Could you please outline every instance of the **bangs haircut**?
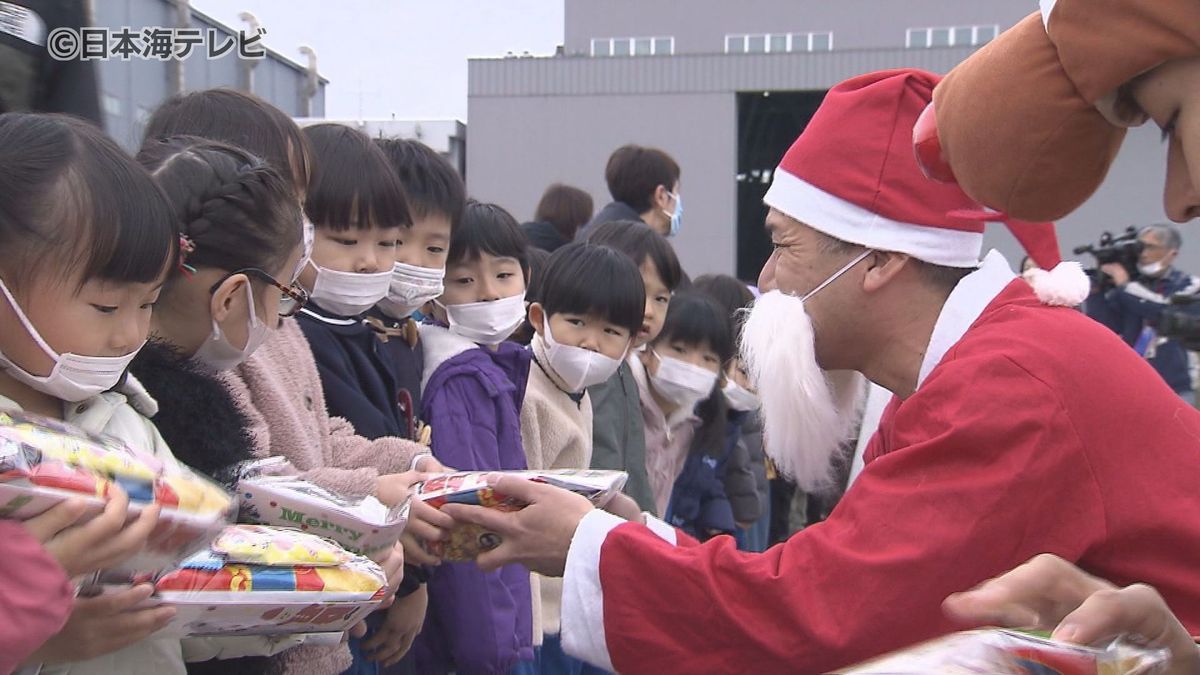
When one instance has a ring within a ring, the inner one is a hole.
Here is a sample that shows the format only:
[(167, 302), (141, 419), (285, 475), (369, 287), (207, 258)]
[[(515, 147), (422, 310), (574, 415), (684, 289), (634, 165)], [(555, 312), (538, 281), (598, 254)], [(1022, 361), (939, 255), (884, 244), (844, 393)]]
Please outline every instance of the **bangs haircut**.
[(366, 230), (372, 227), (409, 227), (412, 223), (402, 185), (383, 153), (366, 134), (347, 126), (331, 122), (306, 127), (303, 131), (311, 146), (315, 162), (322, 168), (319, 174), (310, 184), (304, 209), (315, 227), (339, 232), (353, 229)]
[(683, 272), (674, 250), (663, 236), (641, 221), (612, 221), (592, 228), (585, 240), (589, 243), (606, 246), (625, 254), (639, 267), (648, 259), (653, 262), (668, 290), (674, 291), (678, 289), (683, 280)]
[(727, 363), (734, 355), (734, 340), (726, 311), (716, 301), (704, 294), (696, 291), (683, 291), (672, 296), (662, 330), (653, 343), (680, 342), (689, 345), (705, 345), (717, 354), (722, 363)]
[(447, 160), (431, 148), (419, 141), (394, 138), (378, 138), (374, 141), (384, 154), (400, 182), (405, 194), (410, 214), (415, 220), (441, 215), (449, 220), (452, 232), (459, 225), (466, 199), (463, 180)]
[(460, 224), (452, 233), (447, 262), (447, 266), (476, 261), (485, 253), (494, 257), (513, 258), (519, 262), (527, 283), (529, 278), (528, 238), (513, 216), (499, 205), (469, 199), (466, 203)]
[(151, 177), (109, 137), (87, 122), (65, 115), (8, 113), (0, 116), (0, 238), (0, 248), (5, 254), (0, 266), (12, 277), (5, 280), (21, 284), (47, 269), (63, 280), (78, 275), (80, 285), (96, 279), (118, 283), (150, 283), (164, 278), (178, 258), (178, 229), (173, 207)]
[(285, 113), (256, 96), (231, 89), (219, 88), (175, 95), (161, 104), (147, 121), (143, 142), (177, 136), (193, 136), (226, 143), (242, 148), (263, 159), (291, 183), (296, 196), (303, 194), (315, 177), (311, 150), (298, 125)]
[(541, 274), (535, 301), (542, 305), (547, 315), (566, 313), (583, 315), (592, 314), (630, 331), (630, 337), (636, 335), (643, 322), (646, 297), (644, 285), (638, 269), (627, 256), (608, 247), (584, 243), (573, 243), (562, 247), (551, 254), (544, 270)]

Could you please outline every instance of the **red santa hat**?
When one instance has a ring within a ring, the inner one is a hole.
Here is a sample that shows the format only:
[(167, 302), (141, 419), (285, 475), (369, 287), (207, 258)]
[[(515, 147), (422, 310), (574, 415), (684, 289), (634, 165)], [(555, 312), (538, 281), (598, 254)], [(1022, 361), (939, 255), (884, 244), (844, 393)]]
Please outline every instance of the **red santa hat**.
[(986, 222), (1004, 222), (1040, 268), (1051, 271), (1039, 280), (1038, 296), (1048, 304), (1079, 304), (1088, 294), (1088, 282), (1077, 263), (1062, 263), (1053, 224), (1012, 221), (977, 204), (956, 185), (929, 180), (918, 165), (913, 146), (913, 127), (930, 101), (940, 77), (921, 70), (903, 69), (872, 73), (848, 80), (831, 89), (807, 127), (781, 160), (764, 201), (769, 206), (836, 239), (871, 248), (904, 253), (935, 265), (966, 268), (978, 266)]

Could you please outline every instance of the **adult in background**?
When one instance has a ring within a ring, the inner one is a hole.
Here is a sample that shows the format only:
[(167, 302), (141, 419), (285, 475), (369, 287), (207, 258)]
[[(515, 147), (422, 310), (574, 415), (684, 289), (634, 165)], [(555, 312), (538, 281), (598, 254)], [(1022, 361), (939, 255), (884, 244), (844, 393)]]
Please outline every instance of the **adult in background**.
[(594, 226), (616, 221), (639, 220), (666, 237), (674, 237), (680, 232), (683, 209), (680, 191), (680, 166), (670, 155), (661, 150), (631, 144), (620, 147), (609, 158), (605, 173), (606, 182), (613, 201), (601, 209), (576, 237), (582, 239)]
[(547, 188), (537, 207), (533, 221), (522, 225), (531, 245), (548, 253), (552, 253), (560, 247), (574, 240), (578, 230), (589, 222), (593, 216), (594, 207), (592, 197), (581, 189), (560, 183), (556, 183)]

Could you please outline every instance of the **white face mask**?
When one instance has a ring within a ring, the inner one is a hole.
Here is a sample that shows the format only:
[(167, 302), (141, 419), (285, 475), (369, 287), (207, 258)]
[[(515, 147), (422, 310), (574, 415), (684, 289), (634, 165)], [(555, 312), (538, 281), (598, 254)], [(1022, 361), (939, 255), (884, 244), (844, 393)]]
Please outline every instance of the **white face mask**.
[(525, 318), (526, 308), (524, 303), (525, 295), (521, 294), (489, 302), (481, 302), (452, 305), (442, 305), (447, 314), (450, 332), (480, 344), (496, 345), (507, 339), (521, 324)]
[(671, 357), (658, 355), (655, 351), (659, 363), (657, 373), (650, 376), (650, 381), (659, 394), (681, 407), (690, 407), (709, 396), (717, 381), (718, 374), (704, 368)]
[(549, 365), (572, 393), (578, 393), (591, 386), (607, 381), (619, 368), (622, 360), (611, 358), (603, 354), (574, 346), (562, 345), (553, 339), (548, 316), (543, 321), (544, 331), (543, 335)]
[(722, 390), (729, 407), (733, 410), (743, 412), (749, 412), (757, 410), (761, 405), (761, 401), (758, 396), (730, 379)]
[(306, 215), (302, 215), (302, 253), (294, 273), (291, 278), (291, 282), (295, 283), (304, 269), (310, 261), (315, 239), (315, 226)]
[(231, 343), (219, 326), (216, 320), (212, 321), (212, 333), (195, 354), (194, 359), (215, 371), (229, 370), (241, 364), (256, 350), (263, 344), (270, 334), (270, 327), (261, 321), (257, 316), (251, 284), (245, 283), (249, 315), (247, 327), (247, 341), (245, 346), (239, 349)]
[(8, 301), (25, 329), (46, 355), (55, 362), (49, 376), (38, 376), (28, 372), (0, 352), (0, 368), (14, 379), (36, 390), (65, 402), (72, 403), (83, 401), (113, 388), (118, 382), (142, 346), (129, 353), (118, 357), (97, 357), (55, 352), (35, 328), (2, 280), (0, 280), (0, 290)]
[(1167, 269), (1167, 265), (1161, 260), (1151, 263), (1138, 265), (1138, 272), (1144, 276), (1156, 277), (1162, 274)]
[(444, 291), (445, 268), (429, 268), (396, 262), (392, 271), (388, 296), (379, 302), (378, 307), (385, 314), (396, 319), (404, 319), (428, 302), (440, 296)]
[(364, 274), (338, 271), (324, 268), (310, 261), (317, 273), (310, 295), (311, 300), (321, 308), (341, 316), (358, 316), (374, 306), (388, 294), (392, 276), (391, 271)]

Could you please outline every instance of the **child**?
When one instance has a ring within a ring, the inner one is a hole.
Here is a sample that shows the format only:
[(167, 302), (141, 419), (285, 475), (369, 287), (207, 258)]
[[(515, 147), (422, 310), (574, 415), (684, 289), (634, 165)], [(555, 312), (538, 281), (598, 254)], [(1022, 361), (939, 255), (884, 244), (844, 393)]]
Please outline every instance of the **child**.
[[(575, 243), (564, 246), (551, 255), (541, 277), (539, 289), (528, 316), (536, 333), (531, 344), (534, 362), (521, 415), (522, 440), (530, 469), (588, 469), (592, 446), (592, 407), (586, 388), (610, 380), (625, 359), (643, 322), (645, 289), (634, 263), (621, 252), (593, 244)], [(546, 636), (539, 657), (541, 673), (577, 672), (583, 668), (583, 663), (565, 655), (561, 648), (559, 619), (562, 590), (561, 579), (536, 576), (534, 586), (540, 590), (541, 624)]]
[(647, 469), (658, 509), (665, 514), (665, 520), (702, 540), (721, 532), (733, 533), (735, 527), (732, 512), (718, 473), (728, 453), (726, 406), (721, 390), (721, 371), (733, 354), (733, 343), (725, 313), (709, 297), (693, 292), (684, 292), (674, 295), (662, 331), (633, 364), (633, 374), (639, 388), (646, 433)]
[(348, 420), (359, 434), (371, 439), (392, 436), (411, 437), (409, 426), (399, 407), (400, 388), (374, 331), (364, 322), (365, 313), (387, 296), (392, 279), (397, 241), (410, 220), (402, 188), (381, 151), (361, 132), (339, 124), (319, 124), (304, 129), (320, 171), (309, 187), (304, 210), (316, 228), (311, 260), (298, 278), (311, 300), (297, 317), (315, 357), (329, 413)]
[[(441, 467), (422, 447), (399, 438), (383, 438), (372, 441), (358, 435), (345, 419), (329, 416), (312, 352), (294, 319), (266, 319), (276, 327), (261, 347), (234, 368), (221, 374), (222, 384), (246, 418), (257, 456), (285, 456), (312, 481), (354, 498), (373, 494), (385, 503), (397, 503), (409, 496), (408, 486), (418, 477), (406, 471), (411, 468), (437, 470)], [(227, 90), (206, 90), (177, 96), (164, 103), (147, 122), (148, 133), (190, 135), (237, 144), (264, 158), (290, 180), (291, 196), (297, 205), (302, 205), (312, 169), (311, 151), (307, 140), (296, 124), (282, 112), (252, 96)], [(315, 662), (329, 672), (340, 672), (351, 665), (350, 653), (344, 646), (335, 648), (303, 646), (281, 654), (285, 671), (309, 672)], [(415, 503), (405, 535), (406, 551), (415, 545), (416, 538), (438, 540), (453, 521), (431, 508)], [(287, 281), (292, 281), (305, 265), (303, 255)]]
[[(506, 340), (525, 317), (525, 294), (528, 272), (525, 236), (512, 216), (496, 205), (468, 201), (461, 222), (451, 237), (443, 295), (434, 302), (433, 316), (441, 325), (427, 324), (420, 327), (426, 358), (423, 392), (424, 414), (432, 428), (432, 451), (440, 461), (461, 470), (522, 469), (527, 467), (520, 432), (520, 413), (530, 369), (530, 352)], [(444, 563), (433, 572), (428, 585), (430, 604), (426, 624), (414, 647), (418, 673), (470, 672), (504, 673), (533, 658), (533, 623), (529, 572), (516, 564), (485, 574), (473, 563)]]
[[(383, 152), (403, 187), (412, 223), (399, 237), (388, 296), (369, 311), (366, 321), (380, 341), (382, 356), (399, 387), (401, 423), (407, 437), (429, 444), (432, 430), (423, 422), (421, 388), (424, 365), (424, 350), (413, 314), (418, 310), (429, 312), (428, 304), (443, 293), (446, 261), (452, 233), (461, 218), (465, 200), (465, 186), (454, 168), (434, 150), (416, 140), (376, 138), (375, 143)], [(415, 656), (409, 649), (412, 640), (421, 630), (428, 598), (425, 583), (428, 577), (425, 567), (406, 563), (405, 578), (418, 582), (411, 593), (398, 600), (381, 632), (401, 633), (408, 637), (389, 654), (378, 644), (382, 638), (371, 637), (364, 644), (392, 675), (408, 675), (415, 672)], [(398, 614), (405, 604), (414, 606), (412, 623), (400, 624)], [(411, 563), (437, 564), (435, 557), (424, 558), (414, 551), (408, 556)]]
[[(592, 468), (622, 470), (629, 473), (625, 491), (643, 510), (656, 515), (663, 515), (655, 502), (646, 470), (646, 439), (637, 384), (630, 368), (635, 357), (631, 356), (608, 381), (588, 388), (593, 407), (593, 443)], [(667, 313), (672, 294), (682, 281), (683, 274), (674, 252), (666, 239), (639, 221), (615, 221), (591, 228), (587, 242), (607, 246), (623, 253), (638, 266), (646, 292), (643, 323), (635, 337), (634, 348), (640, 349), (657, 337)]]
[[(126, 368), (146, 340), (152, 310), (163, 281), (178, 252), (171, 205), (147, 174), (94, 126), (67, 116), (15, 114), (0, 115), (0, 240), (0, 327), (0, 409), (25, 411), (63, 420), (92, 432), (103, 432), (153, 455), (169, 467), (176, 462), (149, 419), (157, 406), (135, 379), (124, 377)], [(66, 626), (29, 658), (31, 662), (59, 663), (44, 670), (184, 673), (178, 640), (142, 639), (166, 625), (175, 612), (171, 608), (132, 609), (150, 595), (145, 585), (93, 598), (77, 598)], [(153, 524), (156, 511), (152, 509), (121, 538)], [(48, 592), (59, 594), (62, 583), (51, 580)]]
[[(527, 297), (537, 297), (540, 290), (541, 277), (551, 254), (544, 250), (530, 245), (526, 252), (528, 260), (529, 274), (529, 282), (527, 286)], [(510, 336), (509, 340), (520, 345), (529, 346), (536, 332), (527, 315), (526, 318), (514, 333)]]
[[(760, 402), (750, 383), (747, 372), (737, 354), (725, 367), (726, 384), (723, 391), (729, 410), (730, 434), (736, 437), (740, 445), (725, 465), (722, 479), (739, 527), (736, 533), (739, 549), (760, 552), (766, 549), (769, 524), (769, 485), (762, 439), (762, 423), (758, 413)], [(740, 339), (743, 312), (753, 303), (753, 295), (745, 284), (729, 275), (704, 275), (694, 281), (695, 290), (707, 294), (721, 305), (729, 319), (735, 345)]]
[(424, 367), (424, 352), (412, 314), (419, 310), (428, 312), (428, 304), (443, 293), (445, 270), (452, 232), (461, 218), (465, 202), (465, 188), (461, 178), (447, 161), (432, 149), (418, 141), (399, 139), (375, 139), (376, 144), (384, 153), (404, 190), (412, 223), (401, 235), (397, 243), (395, 264), (388, 296), (368, 313), (368, 322), (381, 341), (401, 390), (407, 393), (407, 406), (402, 406), (410, 432), (408, 437), (416, 439), (422, 418), (421, 383)]

